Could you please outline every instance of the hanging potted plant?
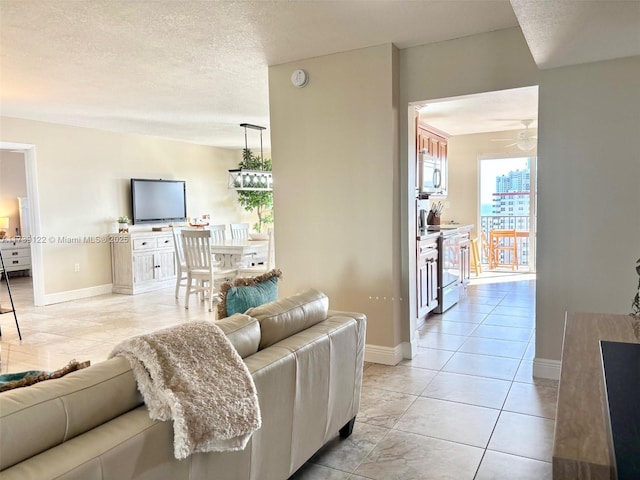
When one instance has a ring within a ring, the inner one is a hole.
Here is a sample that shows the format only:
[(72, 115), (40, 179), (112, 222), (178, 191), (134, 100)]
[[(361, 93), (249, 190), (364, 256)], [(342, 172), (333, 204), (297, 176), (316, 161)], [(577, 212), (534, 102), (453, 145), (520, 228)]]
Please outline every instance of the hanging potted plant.
[[(237, 190), (239, 204), (248, 212), (255, 212), (259, 221), (252, 226), (256, 233), (264, 233), (266, 226), (274, 223), (273, 212), (273, 194), (272, 190), (242, 190)], [(251, 170), (257, 170), (272, 171), (272, 163), (270, 159), (263, 159), (259, 156), (253, 155), (250, 149), (246, 148), (243, 151), (243, 158), (239, 165), (240, 169)]]

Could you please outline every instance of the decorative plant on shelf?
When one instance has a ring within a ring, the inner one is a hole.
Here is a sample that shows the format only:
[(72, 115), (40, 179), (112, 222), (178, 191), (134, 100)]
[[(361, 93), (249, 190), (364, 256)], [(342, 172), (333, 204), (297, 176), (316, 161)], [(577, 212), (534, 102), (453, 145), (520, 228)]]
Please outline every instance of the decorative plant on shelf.
[[(256, 232), (261, 233), (264, 227), (274, 222), (273, 213), (273, 191), (249, 190), (237, 190), (238, 198), (239, 203), (244, 207), (245, 211), (257, 213), (258, 222), (252, 226)], [(272, 171), (272, 163), (270, 159), (266, 159), (262, 160), (259, 156), (253, 155), (250, 149), (243, 149), (243, 158), (239, 165), (240, 168), (250, 170), (259, 170)]]
[(117, 218), (118, 225), (118, 233), (128, 233), (129, 230), (128, 227), (130, 220), (128, 216), (121, 216)]

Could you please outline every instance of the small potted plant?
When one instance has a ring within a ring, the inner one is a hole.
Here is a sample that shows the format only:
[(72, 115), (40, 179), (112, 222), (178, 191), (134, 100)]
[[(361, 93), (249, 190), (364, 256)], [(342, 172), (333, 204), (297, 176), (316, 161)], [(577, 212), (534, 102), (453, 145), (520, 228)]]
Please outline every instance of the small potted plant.
[(129, 231), (128, 227), (130, 221), (129, 217), (125, 215), (126, 216), (121, 216), (117, 218), (118, 226), (118, 233), (128, 233)]

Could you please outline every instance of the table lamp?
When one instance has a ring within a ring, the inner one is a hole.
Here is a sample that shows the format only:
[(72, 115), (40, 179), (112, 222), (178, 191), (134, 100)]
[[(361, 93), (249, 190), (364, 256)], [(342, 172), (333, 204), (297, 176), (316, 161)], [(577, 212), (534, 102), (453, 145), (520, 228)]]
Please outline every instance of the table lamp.
[(9, 218), (7, 217), (0, 217), (0, 239), (4, 238), (6, 234), (6, 231), (9, 227)]

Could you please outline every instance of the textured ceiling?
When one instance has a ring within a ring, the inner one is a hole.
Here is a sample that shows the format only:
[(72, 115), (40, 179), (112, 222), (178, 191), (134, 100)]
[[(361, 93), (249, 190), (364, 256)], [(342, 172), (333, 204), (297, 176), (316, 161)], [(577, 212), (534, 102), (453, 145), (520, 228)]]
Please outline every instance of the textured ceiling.
[(640, 55), (640, 1), (636, 0), (510, 0), (532, 55), (538, 67), (543, 69), (624, 57)]
[(426, 103), (420, 109), (420, 121), (436, 128), (452, 136), (459, 135), (520, 129), (524, 128), (522, 121), (528, 119), (534, 120), (531, 124), (531, 128), (537, 128), (538, 87), (536, 86), (463, 96)]
[[(387, 43), (403, 48), (516, 26), (520, 20), (528, 42), (544, 52), (555, 51), (552, 42), (561, 42), (562, 21), (551, 22), (551, 32), (543, 23), (549, 20), (529, 12), (531, 4), (551, 5), (557, 1), (513, 1), (513, 9), (508, 0), (477, 1), (340, 0), (291, 1), (69, 0), (0, 0), (0, 111), (1, 115), (178, 139), (196, 143), (235, 148), (244, 146), (244, 136), (239, 124), (244, 122), (268, 126), (268, 65)], [(260, 137), (249, 135), (250, 147), (256, 148)], [(579, 17), (579, 24), (595, 21), (586, 14)], [(264, 146), (269, 149), (269, 133), (267, 129)], [(534, 51), (534, 58), (541, 63), (540, 55)], [(522, 116), (503, 112), (510, 118)], [(569, 3), (599, 3), (574, 1)]]

